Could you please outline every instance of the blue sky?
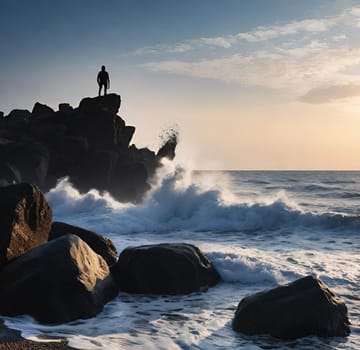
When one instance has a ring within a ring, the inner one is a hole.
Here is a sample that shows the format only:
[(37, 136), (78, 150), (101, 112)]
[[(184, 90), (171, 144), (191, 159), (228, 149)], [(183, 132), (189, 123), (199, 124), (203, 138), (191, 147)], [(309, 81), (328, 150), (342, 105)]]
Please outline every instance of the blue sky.
[(37, 100), (55, 108), (60, 102), (69, 102), (76, 106), (82, 97), (96, 95), (96, 74), (102, 64), (106, 64), (111, 80), (111, 91), (121, 94), (123, 102), (121, 114), (128, 123), (137, 126), (135, 141), (138, 145), (156, 148), (160, 130), (177, 123), (182, 134), (178, 155), (179, 162), (194, 163), (198, 168), (226, 169), (360, 169), (359, 159), (360, 145), (356, 132), (360, 126), (360, 6), (357, 1), (343, 0), (218, 0), (177, 1), (173, 0), (112, 0), (102, 1), (0, 0), (0, 109), (7, 113), (14, 108), (31, 108)]

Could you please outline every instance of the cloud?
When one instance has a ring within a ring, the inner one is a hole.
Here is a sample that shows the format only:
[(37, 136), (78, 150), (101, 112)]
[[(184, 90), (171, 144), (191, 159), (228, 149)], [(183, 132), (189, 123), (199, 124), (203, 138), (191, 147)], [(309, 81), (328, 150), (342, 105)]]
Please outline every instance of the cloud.
[(212, 59), (204, 59), (192, 62), (180, 60), (172, 60), (153, 62), (141, 65), (145, 68), (155, 72), (164, 72), (195, 77), (214, 79), (233, 83), (279, 89), (291, 89), (298, 92), (306, 91), (320, 84), (346, 82), (350, 77), (343, 73), (344, 69), (360, 63), (360, 49), (342, 48), (328, 48), (326, 44), (315, 41), (305, 46), (286, 50), (281, 48), (275, 51), (257, 51), (247, 55), (235, 54)]
[(301, 32), (308, 32), (313, 33), (324, 32), (328, 30), (332, 27), (337, 24), (339, 18), (335, 17), (330, 19), (311, 19), (299, 21), (295, 21), (282, 25), (267, 26), (267, 27), (260, 26), (253, 30), (245, 33), (238, 33), (236, 36), (237, 39), (252, 42), (267, 40), (277, 38), (281, 36), (292, 35), (297, 34)]
[(230, 36), (228, 37), (220, 37), (206, 38), (202, 38), (193, 42), (194, 44), (198, 42), (198, 43), (202, 43), (206, 45), (212, 46), (216, 46), (220, 47), (227, 48), (231, 47), (234, 42), (234, 38)]
[(317, 87), (310, 90), (304, 95), (299, 98), (298, 100), (305, 103), (316, 104), (320, 104), (333, 102), (337, 100), (342, 100), (347, 98), (360, 96), (360, 85), (351, 83), (352, 84), (341, 85), (327, 86)]
[[(237, 33), (223, 36), (209, 37), (205, 37), (194, 39), (185, 40), (174, 44), (166, 45), (156, 45), (152, 47), (148, 47), (140, 48), (132, 53), (136, 55), (163, 54), (166, 53), (183, 53), (192, 50), (202, 49), (208, 47), (215, 47), (228, 49), (243, 42), (254, 43), (280, 38), (281, 37), (292, 36), (305, 33), (311, 35), (315, 35), (326, 32), (337, 26), (346, 26), (355, 27), (359, 26), (360, 7), (355, 7), (344, 10), (341, 14), (331, 17), (307, 19), (269, 26), (259, 26), (250, 31)], [(334, 35), (334, 40), (340, 40), (346, 38), (343, 34)]]

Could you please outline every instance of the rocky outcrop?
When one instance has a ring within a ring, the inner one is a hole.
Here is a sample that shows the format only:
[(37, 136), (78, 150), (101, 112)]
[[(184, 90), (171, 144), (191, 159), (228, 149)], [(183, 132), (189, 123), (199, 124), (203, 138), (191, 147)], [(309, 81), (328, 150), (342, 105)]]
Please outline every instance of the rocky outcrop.
[(293, 339), (313, 335), (322, 337), (345, 336), (349, 335), (350, 331), (346, 305), (342, 299), (334, 294), (322, 281), (311, 276), (308, 276), (287, 285), (283, 286), (267, 291), (254, 294), (243, 299), (238, 305), (233, 322), (233, 330), (249, 335), (268, 334), (274, 337), (285, 339)]
[(113, 243), (110, 239), (99, 234), (85, 229), (80, 227), (74, 226), (66, 223), (60, 222), (53, 222), (49, 236), (49, 241), (53, 240), (68, 234), (73, 234), (79, 237), (91, 247), (93, 251), (102, 257), (106, 262), (110, 266), (116, 263), (118, 258), (117, 250)]
[(132, 293), (159, 294), (185, 294), (194, 292), (205, 286), (212, 286), (220, 281), (220, 276), (214, 267), (205, 255), (196, 247), (192, 245), (183, 243), (166, 243), (155, 245), (149, 245), (125, 249), (120, 255), (117, 263), (111, 267), (111, 273), (122, 291)]
[(30, 250), (47, 241), (51, 226), (52, 216), (52, 211), (44, 196), (36, 186), (23, 183), (4, 187), (0, 187), (0, 267)]
[(13, 110), (8, 116), (0, 117), (0, 165), (5, 164), (18, 170), (20, 178), (25, 182), (36, 184), (45, 192), (56, 185), (58, 179), (68, 176), (71, 182), (82, 192), (86, 192), (93, 188), (103, 191), (107, 191), (118, 200), (136, 202), (141, 200), (144, 194), (149, 188), (149, 183), (157, 168), (161, 166), (161, 158), (174, 159), (177, 140), (173, 138), (166, 140), (160, 150), (156, 153), (147, 149), (139, 149), (130, 143), (135, 132), (135, 127), (126, 125), (125, 121), (118, 114), (121, 102), (120, 96), (115, 94), (91, 98), (84, 98), (80, 103), (78, 108), (72, 108), (69, 104), (61, 103), (58, 111), (39, 103), (35, 104), (31, 113), (27, 110)]
[(34, 249), (28, 252), (6, 266), (0, 273), (0, 314), (10, 316), (29, 314), (41, 323), (54, 324), (69, 322), (77, 319), (93, 317), (102, 310), (104, 304), (116, 296), (118, 290), (111, 277), (108, 266), (103, 258), (92, 251), (90, 247), (76, 235), (66, 235)]

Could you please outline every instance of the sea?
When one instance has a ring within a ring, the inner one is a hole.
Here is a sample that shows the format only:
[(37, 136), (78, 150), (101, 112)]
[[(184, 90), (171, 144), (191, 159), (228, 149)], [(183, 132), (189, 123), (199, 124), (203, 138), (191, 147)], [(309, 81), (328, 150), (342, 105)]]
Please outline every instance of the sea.
[[(136, 295), (120, 293), (97, 317), (57, 326), (42, 326), (27, 316), (5, 319), (7, 326), (21, 330), (24, 337), (40, 341), (45, 337), (60, 337), (68, 339), (69, 345), (77, 349), (154, 349), (158, 350), (269, 349), (360, 349), (360, 172), (342, 171), (194, 171), (178, 165), (165, 164), (153, 181), (151, 189), (142, 203), (136, 204), (119, 203), (108, 194), (102, 194), (95, 190), (80, 194), (65, 177), (46, 196), (53, 209), (54, 219), (83, 227), (100, 233), (112, 239), (120, 253), (125, 247), (166, 242), (187, 242), (197, 246), (210, 258), (224, 280), (216, 286), (187, 295), (175, 296)], [(313, 275), (323, 280), (333, 291), (344, 299), (352, 325), (350, 336), (342, 338), (319, 338), (314, 336), (286, 341), (275, 339), (267, 335), (247, 336), (233, 331), (231, 325), (237, 305), (245, 296), (291, 282), (307, 275)]]

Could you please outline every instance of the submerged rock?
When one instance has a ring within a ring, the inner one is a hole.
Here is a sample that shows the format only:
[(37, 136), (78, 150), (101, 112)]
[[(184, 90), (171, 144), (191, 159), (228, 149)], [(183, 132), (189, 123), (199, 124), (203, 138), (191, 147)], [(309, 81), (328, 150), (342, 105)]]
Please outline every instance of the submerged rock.
[(196, 247), (192, 245), (183, 243), (163, 243), (165, 244), (138, 246), (125, 249), (120, 255), (117, 263), (111, 267), (111, 273), (118, 284), (121, 290), (131, 293), (158, 294), (185, 294), (194, 292), (205, 286), (212, 286), (216, 284), (220, 281), (220, 276), (208, 258)]
[(239, 304), (232, 324), (234, 330), (249, 335), (268, 334), (277, 338), (288, 339), (293, 339), (313, 335), (321, 337), (347, 336), (350, 332), (347, 308), (342, 298), (336, 295), (328, 288), (324, 282), (311, 276), (307, 276), (287, 285), (278, 287), (274, 289), (254, 294), (244, 298)]
[(42, 245), (28, 252), (6, 266), (0, 273), (0, 315), (15, 316), (24, 314), (31, 315), (39, 322), (49, 324), (56, 324), (69, 322), (78, 319), (91, 318), (101, 311), (105, 303), (115, 297), (118, 290), (111, 277), (108, 266), (103, 258), (97, 254), (83, 241), (76, 235), (67, 235)]
[(36, 186), (23, 183), (0, 188), (0, 266), (1, 266), (43, 243), (47, 242), (51, 226), (52, 216), (52, 211), (49, 205), (41, 191)]
[(65, 223), (61, 222), (53, 222), (49, 236), (49, 241), (53, 240), (68, 234), (73, 234), (81, 238), (85, 242), (98, 254), (106, 261), (109, 266), (117, 262), (118, 256), (116, 248), (113, 243), (110, 239), (99, 234), (82, 228)]

